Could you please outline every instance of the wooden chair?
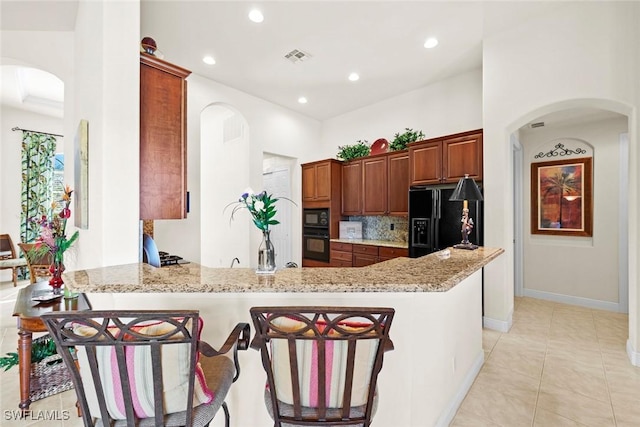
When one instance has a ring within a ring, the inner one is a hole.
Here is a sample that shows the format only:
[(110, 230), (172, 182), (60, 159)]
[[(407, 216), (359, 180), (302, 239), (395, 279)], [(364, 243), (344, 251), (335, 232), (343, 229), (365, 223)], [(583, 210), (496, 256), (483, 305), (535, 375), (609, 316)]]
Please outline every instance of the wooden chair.
[(49, 279), (52, 275), (50, 268), (53, 262), (52, 256), (48, 251), (41, 254), (35, 254), (32, 250), (35, 244), (31, 243), (18, 243), (19, 247), (23, 251), (30, 274), (30, 281), (32, 284), (37, 282), (38, 277)]
[(23, 258), (18, 258), (10, 234), (0, 234), (0, 270), (8, 269), (12, 269), (12, 276), (13, 286), (17, 287), (17, 268), (23, 267), (27, 265), (27, 261)]
[(267, 375), (267, 386), (265, 390), (265, 403), (276, 427), (307, 426), (370, 426), (377, 404), (377, 379), (383, 363), (384, 352), (394, 348), (389, 336), (389, 330), (394, 314), (393, 308), (318, 307), (252, 307), (250, 313), (255, 329), (255, 334), (251, 347), (261, 352), (262, 363)]
[[(120, 311), (53, 312), (44, 314), (42, 318), (71, 374), (85, 426), (103, 425), (128, 426), (207, 426), (221, 406), (225, 414), (225, 426), (229, 426), (229, 411), (224, 401), (232, 383), (236, 381), (240, 372), (237, 351), (248, 349), (250, 334), (249, 324), (239, 322), (218, 351), (199, 339), (202, 323), (199, 312), (194, 310), (172, 311)], [(232, 350), (233, 359), (224, 355)]]

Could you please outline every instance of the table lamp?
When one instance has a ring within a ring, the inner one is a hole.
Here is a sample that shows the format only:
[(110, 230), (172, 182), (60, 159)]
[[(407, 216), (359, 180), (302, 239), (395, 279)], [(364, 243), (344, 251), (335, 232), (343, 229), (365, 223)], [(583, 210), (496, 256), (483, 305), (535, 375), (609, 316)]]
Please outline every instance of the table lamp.
[(482, 201), (483, 199), (481, 192), (474, 180), (465, 173), (465, 177), (460, 179), (449, 201), (463, 201), (463, 208), (461, 222), (461, 234), (462, 238), (461, 243), (453, 246), (455, 248), (473, 250), (479, 247), (469, 241), (469, 235), (472, 231), (474, 226), (473, 219), (469, 217), (468, 201)]

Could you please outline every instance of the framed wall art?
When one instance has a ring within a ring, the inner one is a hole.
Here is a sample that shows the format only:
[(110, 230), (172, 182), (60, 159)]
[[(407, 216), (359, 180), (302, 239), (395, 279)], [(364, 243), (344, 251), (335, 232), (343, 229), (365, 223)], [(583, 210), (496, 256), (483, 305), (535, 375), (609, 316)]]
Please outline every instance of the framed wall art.
[(540, 234), (574, 236), (593, 236), (593, 204), (592, 157), (534, 163), (531, 164), (531, 234)]

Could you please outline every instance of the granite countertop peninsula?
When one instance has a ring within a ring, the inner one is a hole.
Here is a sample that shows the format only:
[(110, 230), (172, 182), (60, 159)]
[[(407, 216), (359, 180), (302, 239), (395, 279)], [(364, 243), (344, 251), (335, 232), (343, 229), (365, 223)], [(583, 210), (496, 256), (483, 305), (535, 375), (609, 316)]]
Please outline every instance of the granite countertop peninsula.
[(408, 249), (408, 242), (404, 242), (384, 240), (358, 239), (339, 238), (337, 239), (330, 239), (330, 242), (346, 243), (353, 244), (367, 245), (387, 247), (394, 248)]
[(285, 268), (271, 275), (257, 275), (253, 269), (243, 268), (212, 268), (193, 263), (156, 268), (144, 263), (128, 264), (63, 273), (66, 286), (74, 291), (90, 293), (221, 293), (291, 292), (310, 293), (373, 292), (445, 292), (503, 253), (503, 249), (482, 247), (474, 251), (450, 248), (451, 256), (445, 259), (438, 258), (438, 252), (418, 258), (401, 257), (364, 267), (336, 268)]

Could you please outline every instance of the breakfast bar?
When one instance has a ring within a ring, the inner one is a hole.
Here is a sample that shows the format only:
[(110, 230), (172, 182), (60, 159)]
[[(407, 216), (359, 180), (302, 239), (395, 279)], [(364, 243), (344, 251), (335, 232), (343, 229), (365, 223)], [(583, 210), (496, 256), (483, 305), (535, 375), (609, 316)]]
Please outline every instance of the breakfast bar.
[[(279, 270), (274, 275), (258, 275), (253, 269), (227, 268), (210, 268), (193, 263), (157, 268), (144, 264), (131, 264), (64, 273), (65, 284), (73, 290), (87, 294), (94, 309), (199, 309), (205, 323), (202, 338), (215, 347), (221, 345), (227, 331), (238, 322), (250, 322), (249, 308), (260, 305), (392, 306), (396, 311), (390, 334), (396, 349), (386, 354), (378, 385), (380, 399), (374, 421), (376, 425), (409, 427), (447, 425), (453, 416), (480, 369), (484, 359), (482, 344), (482, 267), (503, 253), (503, 249), (481, 248), (474, 251), (450, 249), (450, 257), (443, 251), (418, 258), (397, 258), (362, 268), (291, 268)], [(263, 393), (266, 377), (257, 352), (249, 350), (240, 354), (242, 373), (227, 398), (234, 425), (246, 427), (270, 425), (271, 421), (264, 406)], [(216, 426), (222, 420), (214, 419), (212, 426)]]

